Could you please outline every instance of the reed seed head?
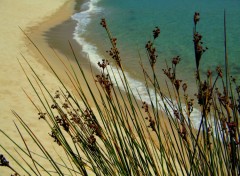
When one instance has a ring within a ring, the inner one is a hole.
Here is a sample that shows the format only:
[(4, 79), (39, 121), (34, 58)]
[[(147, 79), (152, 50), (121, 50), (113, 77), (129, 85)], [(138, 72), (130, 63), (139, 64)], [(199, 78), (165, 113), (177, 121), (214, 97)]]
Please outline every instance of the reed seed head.
[(156, 62), (156, 60), (158, 56), (156, 53), (156, 49), (153, 47), (153, 43), (150, 41), (149, 40), (145, 46), (146, 50), (147, 48), (147, 52), (148, 54), (151, 67), (153, 68)]
[(155, 40), (159, 35), (160, 33), (160, 28), (159, 27), (155, 27), (155, 29), (153, 31), (153, 36)]
[(45, 115), (46, 117), (46, 113), (40, 112), (38, 113), (39, 117), (39, 121), (41, 119), (46, 119)]
[(51, 131), (51, 135), (49, 132), (49, 135), (54, 139), (54, 143), (55, 141), (60, 147), (61, 145), (61, 143), (58, 139), (56, 133), (57, 133), (56, 129), (54, 129)]
[(195, 12), (194, 17), (194, 25), (197, 26), (195, 25), (199, 22), (200, 18), (200, 13), (199, 12)]
[(177, 56), (172, 59), (172, 64), (176, 66), (180, 61), (181, 60), (180, 56)]
[(58, 89), (55, 93), (54, 99), (55, 98), (57, 98), (55, 99), (60, 98), (60, 93)]
[(0, 154), (0, 166), (9, 166), (9, 161), (7, 161), (7, 159), (3, 156), (5, 155)]
[(106, 20), (104, 19), (105, 18), (101, 19), (100, 25), (105, 28), (107, 28)]

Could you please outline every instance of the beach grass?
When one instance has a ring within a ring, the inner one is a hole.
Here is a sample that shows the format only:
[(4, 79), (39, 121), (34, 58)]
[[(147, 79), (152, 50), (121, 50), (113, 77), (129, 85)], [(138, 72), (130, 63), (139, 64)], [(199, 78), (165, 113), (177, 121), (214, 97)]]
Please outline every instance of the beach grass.
[[(42, 55), (47, 64), (62, 85), (52, 93), (40, 78), (37, 72), (24, 57), (25, 64), (20, 63), (23, 70), (38, 98), (38, 102), (32, 100), (30, 95), (25, 91), (27, 96), (37, 110), (39, 121), (49, 126), (49, 137), (57, 148), (61, 148), (61, 153), (56, 160), (44, 146), (36, 133), (24, 120), (24, 115), (20, 115), (21, 112), (12, 111), (17, 120), (14, 124), (24, 145), (17, 144), (6, 132), (1, 130), (2, 134), (11, 141), (22, 160), (16, 160), (13, 153), (5, 149), (4, 144), (0, 145), (3, 152), (0, 156), (0, 167), (7, 167), (12, 170), (13, 175), (133, 175), (227, 175), (236, 176), (240, 174), (239, 148), (239, 117), (240, 107), (239, 103), (240, 89), (235, 79), (229, 76), (229, 70), (227, 52), (226, 17), (224, 12), (225, 66), (224, 71), (218, 66), (215, 71), (209, 70), (206, 75), (201, 73), (201, 60), (208, 48), (203, 44), (202, 36), (197, 30), (200, 14), (196, 12), (193, 18), (193, 47), (195, 55), (196, 69), (195, 78), (197, 90), (195, 97), (189, 97), (188, 92), (189, 88), (182, 78), (178, 77), (178, 65), (181, 61), (180, 56), (174, 56), (170, 62), (166, 62), (166, 68), (162, 70), (166, 78), (166, 84), (164, 88), (159, 85), (161, 81), (155, 71), (158, 58), (157, 49), (154, 45), (155, 40), (161, 40), (161, 32), (159, 26), (152, 30), (152, 38), (146, 43), (145, 48), (151, 72), (146, 70), (140, 59), (140, 64), (144, 77), (146, 90), (151, 103), (141, 101), (141, 95), (135, 96), (132, 89), (129, 85), (129, 81), (125, 74), (117, 44), (117, 39), (111, 35), (110, 28), (105, 19), (101, 20), (100, 24), (107, 33), (111, 46), (107, 53), (115, 62), (118, 72), (112, 74), (112, 68), (107, 59), (98, 62), (100, 72), (92, 74), (92, 78), (86, 76), (77, 57), (74, 58), (78, 66), (78, 70), (74, 69), (70, 62), (65, 67), (66, 76), (72, 84), (74, 93), (68, 88), (49, 63), (47, 59)], [(32, 150), (30, 145), (24, 140), (24, 135), (28, 135), (39, 148), (39, 154)], [(199, 110), (199, 126), (195, 127), (192, 121), (194, 107)], [(18, 169), (11, 167), (12, 161), (19, 165)], [(30, 74), (25, 71), (26, 64), (32, 70)], [(42, 162), (49, 163), (49, 168), (44, 168)], [(120, 78), (121, 82), (116, 82), (116, 73)], [(154, 97), (150, 92), (150, 88), (154, 88)], [(89, 79), (93, 79), (95, 84), (89, 84)], [(120, 89), (120, 84), (124, 86), (124, 92)], [(75, 52), (69, 43), (74, 57)], [(38, 49), (34, 42), (29, 38), (33, 45)], [(93, 87), (98, 90), (93, 92)], [(84, 85), (88, 89), (83, 89)], [(168, 93), (163, 93), (164, 89)]]

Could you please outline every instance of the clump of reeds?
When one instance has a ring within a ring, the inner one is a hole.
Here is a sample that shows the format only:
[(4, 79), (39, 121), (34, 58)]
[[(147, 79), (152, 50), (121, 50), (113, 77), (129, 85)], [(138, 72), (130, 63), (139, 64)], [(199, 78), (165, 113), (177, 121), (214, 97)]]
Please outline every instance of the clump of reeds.
[[(57, 145), (62, 148), (66, 155), (66, 159), (55, 160), (38, 139), (36, 135), (18, 114), (14, 113), (23, 128), (27, 132), (42, 151), (42, 155), (51, 166), (51, 170), (45, 169), (31, 150), (31, 147), (24, 142), (26, 150), (9, 138), (7, 134), (1, 131), (18, 149), (21, 158), (30, 158), (30, 162), (21, 163), (15, 160), (20, 167), (19, 174), (12, 168), (4, 156), (0, 154), (0, 166), (10, 168), (17, 175), (54, 175), (53, 172), (59, 175), (132, 175), (230, 175), (236, 176), (240, 174), (239, 147), (239, 125), (238, 121), (240, 109), (240, 89), (234, 78), (226, 76), (226, 81), (223, 77), (223, 72), (220, 67), (216, 67), (216, 77), (210, 69), (206, 75), (200, 75), (201, 58), (208, 48), (203, 46), (203, 37), (197, 30), (197, 26), (200, 20), (200, 15), (197, 11), (194, 15), (193, 41), (196, 65), (196, 75), (197, 91), (194, 98), (188, 95), (188, 85), (177, 75), (177, 68), (182, 59), (178, 56), (173, 56), (169, 67), (168, 63), (163, 71), (169, 81), (166, 86), (169, 94), (163, 94), (158, 77), (155, 72), (155, 65), (158, 59), (158, 54), (153, 42), (160, 36), (160, 28), (156, 27), (153, 31), (153, 39), (148, 41), (145, 46), (149, 63), (152, 69), (151, 73), (147, 72), (143, 64), (141, 65), (146, 83), (146, 90), (149, 94), (150, 103), (143, 102), (139, 104), (141, 96), (137, 97), (133, 94), (124, 71), (124, 67), (121, 63), (120, 54), (117, 47), (117, 39), (113, 37), (105, 19), (102, 19), (101, 24), (106, 31), (112, 46), (108, 52), (111, 58), (115, 61), (126, 95), (123, 95), (115, 76), (109, 76), (112, 69), (107, 59), (97, 63), (101, 71), (94, 77), (95, 85), (90, 85), (77, 58), (75, 59), (84, 82), (79, 82), (79, 77), (74, 69), (70, 71), (66, 66), (67, 74), (77, 94), (72, 94), (61, 81), (57, 74), (53, 71), (62, 84), (63, 88), (56, 91), (54, 95), (44, 85), (34, 70), (32, 70), (38, 84), (34, 86), (26, 73), (26, 75), (42, 104), (42, 108), (37, 107), (36, 102), (32, 102), (39, 112), (39, 120), (44, 121), (49, 125), (49, 135)], [(192, 122), (193, 118), (198, 118), (200, 125), (195, 129)], [(193, 111), (197, 106), (200, 113), (197, 117), (193, 116)], [(1, 143), (1, 147), (11, 158), (15, 158), (12, 153), (7, 152)], [(150, 87), (154, 87), (154, 99), (150, 94)], [(97, 95), (93, 93), (92, 86), (97, 87)], [(81, 88), (84, 83), (88, 89), (85, 91)], [(21, 137), (23, 132), (16, 126)], [(94, 105), (89, 104), (90, 98)], [(224, 71), (228, 73), (228, 66)], [(115, 87), (112, 82), (116, 82)]]

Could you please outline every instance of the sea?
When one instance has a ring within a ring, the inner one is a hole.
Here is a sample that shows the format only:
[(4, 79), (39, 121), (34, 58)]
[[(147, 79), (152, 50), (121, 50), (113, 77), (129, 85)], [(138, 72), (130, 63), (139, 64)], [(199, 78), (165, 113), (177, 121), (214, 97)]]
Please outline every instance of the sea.
[[(120, 52), (121, 60), (124, 70), (134, 94), (138, 97), (140, 94), (142, 100), (150, 103), (150, 99), (145, 84), (140, 62), (146, 70), (150, 72), (149, 62), (146, 53), (145, 45), (149, 40), (153, 40), (152, 31), (158, 26), (161, 32), (158, 38), (154, 41), (154, 45), (158, 54), (157, 62), (155, 66), (158, 78), (164, 88), (166, 77), (161, 69), (165, 69), (167, 65), (171, 66), (171, 61), (173, 57), (179, 56), (182, 59), (177, 67), (177, 78), (182, 80), (187, 83), (192, 96), (196, 90), (195, 74), (196, 68), (193, 43), (193, 16), (195, 12), (200, 12), (200, 20), (197, 27), (197, 31), (202, 35), (203, 46), (209, 48), (203, 55), (200, 62), (200, 66), (201, 74), (204, 76), (209, 69), (215, 72), (216, 67), (220, 66), (224, 69), (225, 58), (224, 45), (224, 11), (226, 15), (227, 45), (227, 50), (230, 68), (230, 75), (234, 76), (240, 83), (240, 6), (240, 0), (202, 0), (200, 1), (190, 0), (95, 0), (87, 0), (81, 6), (81, 11), (73, 15), (72, 19), (78, 21), (73, 35), (75, 40), (82, 46), (82, 52), (86, 54), (93, 66), (97, 68), (97, 63), (103, 59), (108, 59), (111, 63), (114, 72), (117, 73), (117, 68), (106, 51), (111, 49), (111, 45), (106, 32), (100, 24), (102, 18), (106, 19), (107, 24), (113, 36), (117, 38), (117, 46)], [(199, 125), (199, 119), (200, 115), (198, 110), (194, 108), (193, 117), (193, 123), (197, 128)], [(150, 97), (154, 100), (154, 91), (150, 90)], [(116, 79), (120, 81), (120, 77), (116, 75)]]

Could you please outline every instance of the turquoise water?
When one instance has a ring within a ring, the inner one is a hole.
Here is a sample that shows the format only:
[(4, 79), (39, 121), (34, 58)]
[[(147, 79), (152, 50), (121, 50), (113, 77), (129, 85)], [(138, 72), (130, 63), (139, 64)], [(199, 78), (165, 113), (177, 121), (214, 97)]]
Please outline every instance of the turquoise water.
[(219, 65), (223, 65), (224, 61), (223, 36), (223, 17), (224, 9), (226, 10), (227, 18), (228, 48), (230, 64), (233, 65), (231, 72), (237, 77), (240, 68), (235, 64), (240, 58), (240, 0), (231, 0), (227, 1), (223, 0), (202, 0), (198, 2), (191, 0), (170, 0), (166, 1), (162, 0), (102, 0), (100, 1), (91, 1), (93, 7), (89, 13), (89, 22), (84, 33), (80, 32), (79, 37), (83, 37), (91, 44), (96, 46), (99, 55), (106, 57), (105, 51), (110, 47), (105, 30), (99, 24), (102, 17), (106, 19), (114, 36), (118, 38), (118, 46), (121, 53), (122, 60), (126, 70), (134, 76), (134, 70), (138, 68), (139, 56), (138, 52), (139, 50), (145, 64), (147, 61), (144, 48), (146, 42), (151, 39), (152, 31), (155, 26), (159, 26), (161, 30), (160, 36), (156, 43), (156, 47), (159, 55), (157, 66), (159, 68), (163, 68), (165, 64), (165, 60), (170, 61), (172, 57), (179, 55), (183, 60), (179, 66), (180, 73), (183, 68), (185, 73), (179, 74), (189, 78), (189, 72), (194, 72), (195, 66), (192, 37), (193, 21), (193, 15), (195, 11), (200, 12), (201, 17), (198, 30), (203, 36), (203, 41), (209, 49), (204, 55), (201, 62), (201, 67), (203, 71), (214, 68)]
[(158, 71), (159, 78), (164, 80), (165, 78), (162, 72), (162, 68), (165, 68), (165, 62), (170, 63), (172, 58), (178, 55), (182, 58), (178, 68), (178, 76), (188, 83), (190, 88), (195, 85), (194, 78), (195, 64), (192, 38), (193, 24), (193, 16), (196, 11), (200, 13), (200, 22), (198, 26), (199, 33), (203, 35), (204, 46), (209, 48), (202, 58), (200, 68), (204, 74), (208, 69), (215, 70), (216, 66), (224, 64), (224, 54), (223, 21), (224, 9), (226, 10), (229, 63), (231, 66), (230, 74), (240, 79), (240, 66), (239, 62), (240, 58), (240, 0), (203, 0), (199, 1), (191, 0), (132, 0), (92, 0), (82, 5), (82, 12), (73, 15), (73, 19), (78, 20), (78, 25), (75, 30), (74, 37), (83, 47), (83, 51), (88, 54), (89, 58), (95, 66), (100, 59), (105, 58), (110, 59), (105, 51), (111, 47), (105, 31), (100, 25), (101, 18), (105, 18), (113, 35), (118, 38), (118, 46), (124, 67), (128, 75), (133, 83), (133, 87), (139, 89), (144, 96), (144, 84), (140, 72), (139, 59), (141, 55), (143, 64), (147, 66), (148, 62), (145, 51), (145, 45), (148, 40), (152, 39), (152, 30), (157, 26), (161, 29), (161, 33), (155, 44), (159, 56), (156, 67)]

